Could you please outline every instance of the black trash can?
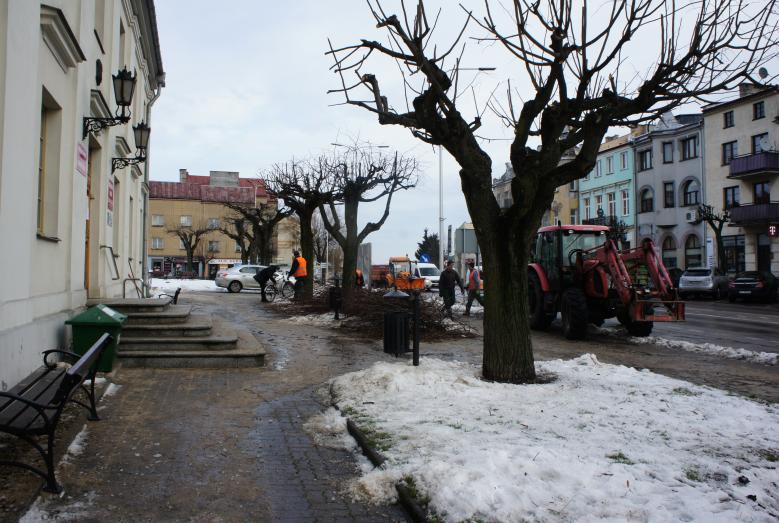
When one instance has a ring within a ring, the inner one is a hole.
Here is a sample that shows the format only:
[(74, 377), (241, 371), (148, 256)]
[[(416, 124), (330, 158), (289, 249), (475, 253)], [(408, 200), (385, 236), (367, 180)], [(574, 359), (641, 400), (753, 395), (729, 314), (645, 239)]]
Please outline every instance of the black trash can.
[(397, 355), (410, 351), (410, 316), (408, 312), (399, 311), (401, 312), (384, 312), (384, 322), (383, 326), (384, 330), (383, 345), (385, 353)]

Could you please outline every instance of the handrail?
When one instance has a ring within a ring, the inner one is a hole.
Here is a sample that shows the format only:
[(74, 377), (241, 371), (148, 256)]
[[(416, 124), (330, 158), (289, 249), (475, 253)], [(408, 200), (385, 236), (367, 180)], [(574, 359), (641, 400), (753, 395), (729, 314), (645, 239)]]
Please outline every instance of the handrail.
[(114, 253), (112, 246), (106, 245), (100, 245), (99, 248), (102, 249), (107, 249), (110, 251), (111, 257), (116, 274), (116, 277), (112, 277), (112, 281), (120, 280), (121, 278), (118, 267), (116, 263), (116, 258), (119, 256)]
[(132, 264), (133, 258), (128, 258), (128, 265), (130, 270), (130, 274), (131, 280), (132, 281), (134, 282), (134, 286), (139, 299), (143, 298), (143, 296), (141, 290), (136, 282), (137, 279), (134, 273), (133, 267)]
[(133, 282), (136, 290), (139, 282), (142, 288), (150, 290), (149, 285), (140, 278), (125, 278), (123, 281), (123, 299), (126, 298), (126, 282)]

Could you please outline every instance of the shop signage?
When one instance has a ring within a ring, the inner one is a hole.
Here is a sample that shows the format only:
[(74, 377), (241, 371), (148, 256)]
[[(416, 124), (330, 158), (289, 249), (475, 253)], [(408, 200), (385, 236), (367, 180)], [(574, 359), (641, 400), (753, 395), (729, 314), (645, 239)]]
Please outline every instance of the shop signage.
[(779, 237), (779, 224), (769, 224), (768, 229), (768, 236), (771, 237)]
[(76, 150), (76, 171), (85, 177), (87, 174), (88, 164), (87, 166), (88, 153), (86, 147), (82, 143), (78, 143)]
[(108, 195), (107, 208), (109, 211), (113, 211), (114, 197), (114, 183), (113, 179), (109, 178), (108, 183), (108, 190), (107, 197)]

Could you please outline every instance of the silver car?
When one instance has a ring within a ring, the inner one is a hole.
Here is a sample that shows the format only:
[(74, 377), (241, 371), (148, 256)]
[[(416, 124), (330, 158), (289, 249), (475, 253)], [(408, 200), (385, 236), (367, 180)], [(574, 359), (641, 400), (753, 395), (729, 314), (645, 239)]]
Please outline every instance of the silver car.
[(680, 298), (684, 299), (692, 295), (700, 295), (705, 294), (717, 300), (727, 295), (729, 279), (723, 272), (717, 269), (701, 267), (689, 268), (681, 275), (679, 283), (679, 292)]
[(243, 289), (259, 290), (259, 284), (253, 277), (260, 271), (266, 268), (266, 266), (256, 265), (242, 265), (218, 271), (215, 280), (215, 284), (219, 287), (226, 288), (229, 292), (234, 293), (240, 292)]

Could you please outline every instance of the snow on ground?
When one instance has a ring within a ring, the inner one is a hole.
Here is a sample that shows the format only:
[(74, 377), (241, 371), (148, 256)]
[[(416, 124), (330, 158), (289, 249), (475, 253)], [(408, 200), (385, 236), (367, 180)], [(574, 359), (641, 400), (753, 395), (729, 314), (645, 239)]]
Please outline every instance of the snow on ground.
[(772, 365), (779, 365), (779, 353), (771, 353), (761, 352), (740, 348), (725, 347), (706, 342), (702, 343), (694, 343), (686, 341), (669, 339), (655, 336), (641, 337), (629, 336), (624, 328), (608, 327), (592, 327), (596, 332), (612, 336), (617, 336), (626, 341), (636, 344), (654, 344), (673, 349), (679, 349), (691, 352), (704, 353), (730, 359), (744, 360), (749, 362)]
[(150, 284), (153, 296), (157, 296), (161, 293), (173, 294), (180, 287), (183, 293), (187, 291), (194, 292), (201, 292), (205, 291), (220, 292), (226, 292), (226, 289), (217, 286), (213, 280), (183, 279), (168, 279), (152, 278)]
[(338, 328), (348, 319), (342, 312), (339, 316), (341, 320), (334, 320), (334, 312), (326, 312), (328, 313), (298, 315), (290, 316), (283, 319), (283, 321), (299, 325), (308, 325), (312, 326)]
[[(536, 362), (539, 373), (557, 377), (548, 384), (512, 385), (482, 381), (479, 368), (463, 363), (424, 358), (418, 368), (407, 362), (377, 363), (368, 369), (335, 378), (330, 385), (337, 405), (375, 440), (383, 442), (387, 461), (380, 469), (363, 468), (363, 475), (350, 487), (353, 495), (379, 503), (395, 499), (394, 483), (410, 475), (421, 495), (430, 498), (430, 506), (445, 521), (637, 521), (774, 522), (779, 511), (779, 405), (764, 405), (719, 391), (628, 367), (602, 364), (591, 354), (571, 360)], [(328, 437), (332, 442), (334, 428), (341, 427), (330, 418)]]

